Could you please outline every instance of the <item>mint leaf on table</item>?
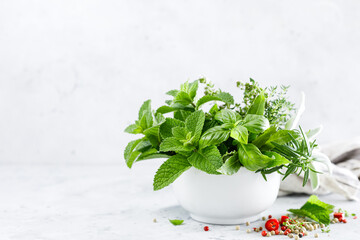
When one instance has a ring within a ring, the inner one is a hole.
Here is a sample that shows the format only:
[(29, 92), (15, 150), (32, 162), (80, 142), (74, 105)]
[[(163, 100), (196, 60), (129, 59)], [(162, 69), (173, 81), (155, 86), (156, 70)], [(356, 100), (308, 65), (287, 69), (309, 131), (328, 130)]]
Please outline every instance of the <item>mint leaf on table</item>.
[(199, 110), (198, 110), (189, 115), (186, 119), (185, 123), (186, 129), (192, 134), (190, 135), (194, 137), (193, 141), (195, 142), (198, 142), (200, 138), (204, 124), (205, 119), (205, 115), (203, 111)]
[(322, 223), (327, 225), (330, 224), (330, 215), (333, 211), (334, 210), (334, 206), (323, 202), (319, 200), (317, 196), (313, 195), (311, 195), (307, 202), (299, 209), (289, 209), (288, 211), (293, 213), (296, 215), (308, 217), (316, 221), (317, 222)]
[(266, 129), (270, 127), (270, 125), (268, 119), (263, 116), (259, 115), (251, 114), (247, 114), (244, 119), (242, 125), (243, 126), (247, 128), (249, 132), (256, 133), (260, 133), (265, 131)]
[(185, 156), (178, 154), (171, 157), (163, 163), (157, 171), (154, 178), (153, 187), (155, 191), (163, 188), (169, 185), (177, 179), (180, 175), (191, 167), (191, 166)]
[(185, 220), (172, 219), (174, 220), (169, 219), (169, 222), (176, 226), (177, 225), (182, 225), (184, 221)]
[(222, 174), (227, 175), (232, 175), (236, 173), (237, 173), (241, 166), (241, 165), (236, 155), (232, 155), (234, 156), (229, 157), (225, 162), (217, 171)]
[(220, 173), (216, 171), (223, 165), (222, 157), (219, 151), (216, 146), (210, 146), (193, 153), (192, 154), (188, 159), (189, 163), (196, 168), (210, 174), (218, 174)]

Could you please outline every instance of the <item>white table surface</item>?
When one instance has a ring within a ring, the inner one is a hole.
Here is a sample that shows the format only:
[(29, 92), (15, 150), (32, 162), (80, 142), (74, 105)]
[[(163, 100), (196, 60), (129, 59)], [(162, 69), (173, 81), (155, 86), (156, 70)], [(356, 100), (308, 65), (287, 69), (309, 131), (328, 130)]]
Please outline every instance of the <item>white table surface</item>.
[[(116, 165), (0, 165), (0, 239), (33, 240), (95, 240), (172, 239), (210, 239), (214, 240), (249, 239), (262, 239), (259, 233), (246, 234), (246, 228), (257, 227), (265, 223), (261, 221), (253, 223), (248, 227), (242, 224), (237, 232), (233, 226), (209, 225), (210, 231), (204, 233), (203, 228), (206, 224), (200, 223), (191, 219), (188, 213), (181, 208), (174, 197), (170, 187), (154, 193), (152, 189), (152, 179), (155, 171), (160, 164), (160, 160), (153, 160), (136, 164), (132, 170), (127, 169), (122, 161)], [(355, 220), (348, 217), (348, 223), (331, 225), (331, 231), (328, 235), (320, 232), (320, 239), (341, 239), (345, 240), (360, 239), (360, 218)], [(287, 208), (299, 208), (306, 200), (308, 196), (279, 197), (268, 212), (277, 217), (285, 213)], [(319, 199), (360, 215), (360, 206), (358, 202), (346, 201), (343, 197), (336, 195), (320, 196)], [(169, 223), (167, 219), (185, 219), (184, 225), (174, 226)], [(270, 239), (288, 239), (284, 236), (275, 236)], [(313, 239), (314, 231), (310, 236), (302, 239)], [(157, 223), (153, 223), (153, 218), (157, 218)]]

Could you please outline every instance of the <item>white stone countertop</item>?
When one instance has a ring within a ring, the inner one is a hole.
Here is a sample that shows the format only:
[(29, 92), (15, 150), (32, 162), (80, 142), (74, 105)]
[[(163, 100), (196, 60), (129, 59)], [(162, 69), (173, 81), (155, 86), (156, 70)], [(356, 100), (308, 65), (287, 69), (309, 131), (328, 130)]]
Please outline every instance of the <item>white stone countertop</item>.
[[(234, 226), (210, 225), (210, 232), (203, 231), (204, 224), (192, 220), (187, 212), (180, 207), (172, 193), (171, 187), (156, 192), (152, 191), (152, 179), (154, 173), (162, 161), (152, 160), (137, 164), (129, 171), (121, 161), (116, 165), (0, 165), (0, 240), (126, 240), (149, 239), (163, 240), (174, 239), (210, 239), (214, 240), (249, 239), (263, 239), (259, 233), (246, 233), (247, 228), (260, 226), (263, 222), (252, 223), (250, 227), (241, 224), (240, 230), (236, 231)], [(349, 217), (347, 224), (332, 224), (330, 234), (319, 232), (321, 239), (336, 239), (351, 240), (360, 239), (360, 218), (355, 220)], [(300, 207), (306, 200), (308, 196), (279, 197), (266, 214), (272, 214), (275, 218), (286, 213), (286, 209)], [(320, 196), (321, 200), (360, 215), (360, 206), (358, 202), (347, 201), (343, 197), (336, 195)], [(172, 226), (167, 219), (185, 219), (184, 224), (180, 226)], [(270, 239), (286, 239), (286, 236), (275, 236)], [(314, 239), (314, 232), (303, 239)], [(157, 218), (157, 223), (153, 223), (153, 218)]]

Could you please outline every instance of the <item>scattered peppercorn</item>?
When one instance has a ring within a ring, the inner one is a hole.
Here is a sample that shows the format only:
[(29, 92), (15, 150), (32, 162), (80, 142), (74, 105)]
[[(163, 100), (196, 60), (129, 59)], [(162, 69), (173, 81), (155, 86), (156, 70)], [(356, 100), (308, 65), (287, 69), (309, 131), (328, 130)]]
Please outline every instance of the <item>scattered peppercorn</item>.
[(267, 237), (270, 237), (272, 235), (269, 231), (267, 234)]
[(261, 227), (259, 227), (260, 232), (262, 230), (264, 229)]
[(267, 236), (267, 232), (266, 231), (262, 231), (261, 235), (262, 233), (262, 236), (266, 237), (264, 236)]
[(303, 234), (301, 233), (299, 233), (299, 238), (302, 238), (303, 236)]
[(318, 238), (319, 236), (318, 232), (317, 234), (316, 232), (314, 235), (315, 238)]
[(268, 219), (271, 219), (272, 217), (272, 215), (270, 215), (269, 214)]
[(153, 222), (156, 223), (157, 221), (156, 217), (155, 219), (154, 217)]
[(249, 226), (250, 224), (250, 222), (246, 222), (246, 226)]
[(204, 229), (204, 231), (209, 231), (209, 227), (207, 226), (205, 226)]
[(246, 231), (247, 233), (251, 233), (251, 229), (247, 229)]
[(236, 230), (240, 230), (240, 226), (237, 225), (235, 228)]
[(342, 220), (343, 223), (347, 223), (347, 220), (345, 219)]
[(271, 232), (271, 235), (275, 235), (275, 231), (273, 229)]
[(263, 221), (267, 219), (266, 218), (264, 215), (262, 218)]

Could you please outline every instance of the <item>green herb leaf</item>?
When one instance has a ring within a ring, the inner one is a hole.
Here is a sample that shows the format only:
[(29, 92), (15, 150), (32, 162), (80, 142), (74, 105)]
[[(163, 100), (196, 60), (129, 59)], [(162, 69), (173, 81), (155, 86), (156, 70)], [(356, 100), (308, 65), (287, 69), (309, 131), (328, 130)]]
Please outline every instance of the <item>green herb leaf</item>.
[[(237, 116), (235, 112), (231, 110), (227, 109), (225, 109), (216, 113), (215, 118), (217, 120), (223, 123), (226, 123), (235, 124), (237, 120)], [(240, 117), (239, 115), (238, 117)]]
[(181, 155), (178, 154), (171, 157), (160, 166), (155, 175), (153, 185), (155, 191), (163, 188), (169, 185), (175, 181), (180, 175), (191, 167), (191, 166), (185, 157)]
[(225, 175), (232, 175), (236, 173), (237, 173), (240, 168), (241, 165), (239, 160), (238, 159), (237, 155), (235, 154), (227, 159), (223, 165), (217, 171)]
[(202, 97), (197, 101), (196, 106), (198, 108), (202, 105), (208, 102), (213, 101), (221, 101), (227, 104), (234, 104), (234, 100), (232, 95), (228, 93), (224, 92), (221, 92), (214, 95), (206, 95)]
[(128, 126), (124, 131), (128, 133), (135, 134), (143, 133), (142, 132), (142, 128), (136, 124), (132, 124)]
[(254, 101), (250, 107), (247, 113), (248, 114), (264, 115), (265, 109), (265, 100), (266, 100), (263, 92), (261, 92), (255, 99)]
[(175, 137), (168, 137), (161, 142), (160, 147), (160, 151), (165, 152), (172, 151), (176, 152), (185, 151), (191, 151), (195, 149), (195, 147), (191, 146), (186, 146), (179, 140)]
[(187, 92), (181, 91), (179, 91), (173, 101), (174, 103), (178, 103), (184, 105), (188, 105), (192, 103), (192, 100), (190, 96)]
[(247, 144), (248, 142), (248, 136), (249, 136), (247, 128), (244, 127), (240, 125), (237, 126), (231, 130), (230, 135), (230, 136), (241, 143)]
[(249, 131), (250, 132), (255, 133), (259, 133), (263, 132), (268, 128), (270, 127), (269, 122), (264, 116), (257, 115), (253, 114), (247, 114), (243, 121), (242, 126), (246, 127)]
[(253, 141), (252, 143), (258, 147), (259, 148), (261, 148), (268, 140), (275, 132), (276, 134), (276, 127), (274, 126), (272, 126), (266, 130)]
[(186, 124), (182, 121), (176, 119), (170, 118), (166, 118), (164, 123), (160, 126), (160, 136), (164, 139), (168, 137), (172, 137), (172, 128), (177, 126), (184, 127), (185, 125)]
[(268, 168), (276, 167), (278, 166), (287, 164), (292, 163), (289, 160), (277, 153), (269, 151), (265, 151), (264, 154), (265, 155), (271, 158), (273, 160), (265, 167)]
[(289, 209), (288, 211), (300, 216), (305, 216), (310, 218), (316, 221), (317, 222), (322, 223), (328, 225), (330, 222), (330, 215), (333, 211), (334, 210), (334, 206), (323, 202), (319, 200), (317, 196), (313, 195), (311, 195), (306, 203), (299, 209)]
[(144, 102), (140, 108), (138, 115), (138, 120), (141, 120), (145, 113), (150, 113), (151, 115), (151, 100), (148, 100)]
[(222, 166), (222, 158), (220, 153), (216, 146), (210, 146), (193, 153), (192, 154), (188, 159), (189, 162), (192, 166), (210, 174), (220, 174), (216, 171)]
[(294, 138), (298, 137), (298, 135), (295, 131), (289, 130), (278, 130), (278, 131), (271, 135), (271, 137), (267, 140), (265, 144), (268, 149), (271, 149), (275, 147), (273, 143), (275, 143), (274, 142), (278, 144), (283, 145), (291, 141), (292, 139), (291, 135), (290, 135), (291, 133)]
[(245, 168), (246, 168), (251, 171), (256, 171), (260, 169), (264, 168), (270, 164), (273, 160), (273, 159), (269, 157), (262, 154), (261, 152), (255, 145), (251, 144), (245, 144), (241, 143), (239, 144), (238, 145), (238, 152), (239, 160)]
[(140, 154), (149, 150), (152, 146), (150, 142), (148, 140), (144, 139), (139, 139), (137, 140), (136, 140), (129, 142), (125, 149), (124, 154), (124, 158), (128, 167), (131, 168), (133, 164), (137, 159), (140, 155)]
[(227, 129), (223, 127), (225, 126), (217, 126), (213, 127), (204, 132), (204, 133), (201, 137), (199, 143), (200, 148), (204, 148), (211, 145), (217, 145), (225, 141), (229, 138), (230, 132), (231, 131)]
[(176, 219), (172, 220), (169, 219), (169, 222), (176, 226), (177, 225), (182, 225), (184, 221), (185, 220), (180, 220)]
[(192, 135), (194, 138), (193, 142), (198, 142), (200, 138), (202, 131), (205, 119), (205, 115), (203, 111), (199, 110), (197, 111), (196, 111), (187, 117), (185, 124), (187, 130), (192, 133)]

